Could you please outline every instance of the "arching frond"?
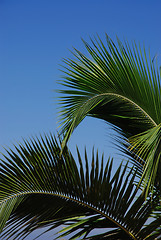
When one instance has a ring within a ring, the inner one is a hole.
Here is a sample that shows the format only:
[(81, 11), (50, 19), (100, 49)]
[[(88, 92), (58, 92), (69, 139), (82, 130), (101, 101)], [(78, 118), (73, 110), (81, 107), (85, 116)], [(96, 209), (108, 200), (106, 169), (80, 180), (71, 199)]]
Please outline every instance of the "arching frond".
[[(158, 200), (154, 200), (152, 205), (151, 201), (144, 202), (144, 195), (140, 194), (134, 183), (136, 173), (132, 170), (127, 174), (127, 166), (120, 165), (114, 174), (112, 174), (112, 160), (109, 159), (105, 164), (103, 158), (99, 161), (98, 154), (93, 154), (90, 166), (86, 153), (83, 161), (77, 148), (78, 162), (75, 160), (66, 146), (61, 156), (61, 149), (55, 138), (51, 135), (50, 137), (41, 138), (36, 140), (33, 139), (29, 142), (25, 141), (23, 145), (15, 146), (16, 152), (12, 150), (8, 151), (8, 155), (5, 160), (1, 160), (0, 167), (0, 209), (1, 229), (3, 228), (1, 235), (1, 239), (23, 239), (37, 229), (46, 226), (48, 231), (55, 229), (63, 224), (68, 226), (65, 235), (72, 234), (71, 240), (83, 235), (82, 239), (93, 239), (89, 235), (93, 229), (102, 227), (106, 229), (104, 235), (98, 236), (98, 239), (109, 239), (109, 237), (117, 239), (143, 239), (147, 237), (145, 224), (156, 205)], [(153, 229), (147, 234), (154, 233), (154, 230), (159, 228), (158, 222), (156, 222)], [(60, 236), (65, 233), (60, 232)], [(155, 234), (161, 234), (156, 232)]]
[[(131, 150), (134, 146), (133, 143), (139, 147), (139, 138), (135, 135), (140, 134), (145, 135), (148, 130), (157, 128), (160, 123), (161, 115), (161, 95), (160, 74), (158, 68), (151, 59), (149, 53), (149, 58), (147, 57), (145, 48), (142, 53), (141, 47), (138, 48), (135, 43), (131, 47), (126, 41), (123, 45), (117, 38), (117, 47), (113, 42), (106, 34), (106, 45), (102, 42), (100, 38), (95, 38), (95, 41), (91, 40), (91, 45), (84, 41), (83, 42), (89, 54), (89, 58), (75, 49), (73, 53), (75, 59), (64, 59), (64, 78), (60, 83), (66, 87), (66, 90), (61, 90), (60, 105), (60, 125), (62, 126), (61, 133), (65, 134), (64, 144), (70, 137), (75, 128), (77, 127), (86, 116), (90, 116), (102, 119), (120, 128), (127, 138), (134, 136), (135, 144), (131, 139)], [(156, 170), (160, 163), (160, 157), (152, 163), (151, 157), (144, 159), (145, 163), (142, 178), (145, 177), (145, 184), (148, 190), (154, 184), (156, 175)], [(148, 168), (151, 164), (155, 170), (151, 171), (152, 167)], [(137, 154), (140, 155), (139, 148)], [(146, 147), (143, 143), (142, 147)]]
[[(149, 65), (146, 53), (142, 54), (140, 47), (139, 50), (135, 44), (131, 48), (126, 42), (124, 47), (122, 43), (118, 40), (118, 49), (116, 46), (106, 34), (107, 44), (107, 48), (101, 40), (92, 41), (92, 47), (87, 42), (83, 41), (86, 48), (90, 54), (90, 58), (88, 58), (76, 49), (74, 49), (74, 53), (75, 59), (65, 59), (64, 62), (65, 75), (62, 84), (71, 89), (61, 90), (60, 92), (64, 94), (60, 102), (63, 106), (61, 118), (60, 118), (63, 125), (62, 131), (69, 133), (70, 130), (74, 130), (82, 119), (79, 119), (81, 114), (80, 112), (84, 113), (84, 117), (88, 115), (96, 116), (112, 123), (125, 130), (129, 126), (128, 133), (134, 134), (150, 128), (160, 123), (161, 113), (161, 109), (160, 102), (161, 98), (160, 93), (160, 77), (158, 71), (150, 59)], [(122, 124), (125, 119), (128, 124)]]

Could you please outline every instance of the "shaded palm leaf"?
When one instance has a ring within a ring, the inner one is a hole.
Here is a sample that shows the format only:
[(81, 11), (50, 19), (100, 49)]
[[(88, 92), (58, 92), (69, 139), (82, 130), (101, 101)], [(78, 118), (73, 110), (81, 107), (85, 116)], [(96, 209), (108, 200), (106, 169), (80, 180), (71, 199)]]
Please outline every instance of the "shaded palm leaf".
[[(89, 166), (87, 155), (85, 151), (85, 161), (83, 161), (78, 150), (78, 165), (69, 151), (66, 146), (61, 156), (61, 149), (55, 138), (51, 135), (50, 137), (41, 138), (36, 140), (33, 139), (29, 142), (25, 141), (23, 145), (15, 146), (16, 152), (9, 150), (5, 160), (1, 160), (0, 167), (0, 209), (1, 229), (4, 228), (1, 234), (1, 239), (23, 239), (35, 230), (44, 226), (48, 227), (47, 231), (52, 230), (64, 224), (69, 226), (65, 234), (72, 234), (71, 239), (75, 239), (81, 235), (88, 239), (88, 235), (93, 229), (102, 227), (110, 230), (110, 233), (104, 233), (104, 239), (109, 239), (107, 236), (115, 237), (119, 239), (144, 239), (147, 235), (144, 225), (158, 202), (154, 198), (153, 205), (150, 201), (144, 202), (144, 195), (139, 195), (138, 189), (134, 186), (135, 174), (132, 169), (127, 175), (127, 164), (123, 168), (121, 164), (112, 176), (112, 160), (109, 159), (105, 165), (102, 156), (101, 165), (99, 163), (98, 155), (93, 152), (91, 166)], [(155, 229), (159, 228), (158, 222), (156, 222), (152, 231), (148, 230), (148, 234), (153, 233)], [(155, 235), (160, 235), (156, 231)], [(111, 233), (111, 228), (114, 229)]]

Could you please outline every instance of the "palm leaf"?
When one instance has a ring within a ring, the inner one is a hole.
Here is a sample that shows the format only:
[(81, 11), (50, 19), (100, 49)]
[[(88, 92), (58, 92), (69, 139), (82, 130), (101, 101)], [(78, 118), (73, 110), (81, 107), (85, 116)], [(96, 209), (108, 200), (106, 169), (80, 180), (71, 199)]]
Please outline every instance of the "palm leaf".
[[(73, 130), (78, 125), (76, 120), (78, 114), (78, 124), (83, 118), (79, 120), (81, 114), (83, 113), (84, 118), (87, 115), (97, 116), (100, 118), (115, 124), (117, 123), (118, 127), (124, 125), (119, 121), (125, 118), (129, 122), (128, 126), (131, 125), (128, 132), (132, 134), (154, 126), (159, 123), (160, 115), (161, 117), (160, 96), (160, 87), (159, 78), (154, 65), (148, 66), (146, 54), (144, 63), (142, 52), (134, 45), (132, 51), (126, 42), (126, 50), (122, 45), (118, 39), (119, 50), (110, 39), (107, 35), (107, 45), (109, 49), (107, 50), (100, 39), (100, 42), (96, 40), (97, 46), (92, 40), (93, 48), (87, 43), (83, 41), (90, 55), (91, 59), (88, 58), (77, 50), (72, 54), (75, 56), (75, 60), (67, 59), (63, 60), (65, 64), (64, 69), (66, 69), (64, 79), (61, 83), (70, 89), (68, 90), (61, 90), (60, 92), (68, 96), (61, 97), (63, 106), (61, 120), (63, 127), (63, 131), (69, 131), (71, 125), (73, 125)], [(98, 106), (102, 106), (104, 111), (99, 110)], [(137, 131), (133, 128), (137, 126)], [(138, 126), (142, 123), (144, 126)], [(114, 111), (112, 106), (112, 105), (114, 105)], [(153, 73), (151, 77), (151, 72)]]
[[(60, 157), (61, 149), (56, 139), (52, 135), (38, 139), (31, 139), (30, 142), (24, 141), (23, 145), (15, 146), (16, 151), (9, 150), (5, 160), (1, 160), (0, 167), (0, 212), (1, 226), (4, 228), (1, 234), (1, 239), (24, 239), (38, 228), (47, 227), (47, 232), (56, 229), (64, 224), (69, 226), (65, 234), (72, 234), (71, 239), (75, 239), (81, 235), (87, 238), (89, 234), (93, 229), (102, 227), (107, 229), (104, 237), (108, 235), (107, 231), (115, 230), (109, 233), (111, 237), (115, 237), (119, 239), (143, 239), (147, 236), (144, 225), (158, 202), (154, 198), (153, 205), (150, 201), (144, 202), (144, 195), (139, 195), (139, 191), (134, 184), (136, 172), (131, 171), (127, 174), (128, 165), (123, 166), (121, 164), (112, 176), (112, 160), (109, 159), (105, 165), (102, 157), (100, 166), (98, 155), (93, 153), (91, 165), (90, 167), (86, 152), (85, 153), (85, 161), (83, 161), (78, 150), (78, 164), (74, 159), (69, 150), (65, 147), (62, 155)], [(154, 225), (158, 230), (158, 221)], [(150, 233), (154, 233), (154, 227)], [(4, 212), (4, 207), (8, 210)]]
[[(160, 162), (160, 158), (161, 152), (160, 153), (161, 137), (161, 129), (160, 124), (155, 127), (143, 133), (136, 135), (135, 136), (130, 138), (131, 148), (132, 151), (134, 152), (143, 159), (145, 160), (144, 165), (144, 169), (142, 177), (140, 181), (141, 181), (144, 176), (145, 183), (145, 189), (146, 187), (148, 191), (151, 186), (151, 192), (153, 189), (154, 184), (161, 192), (160, 171), (160, 165), (159, 167)], [(147, 181), (149, 185), (146, 185)]]
[[(95, 41), (91, 40), (91, 45), (84, 41), (83, 42), (90, 56), (90, 59), (74, 48), (74, 59), (64, 59), (64, 78), (60, 83), (66, 87), (65, 91), (60, 89), (60, 93), (64, 95), (60, 97), (60, 117), (61, 133), (65, 134), (65, 139), (63, 145), (69, 138), (74, 130), (86, 116), (92, 116), (104, 120), (120, 129), (127, 138), (134, 136), (135, 142), (135, 150), (139, 146), (137, 134), (142, 134), (142, 137), (149, 130), (153, 131), (160, 124), (161, 114), (161, 95), (160, 76), (158, 68), (154, 64), (150, 57), (148, 59), (144, 48), (143, 54), (140, 47), (138, 48), (135, 43), (131, 47), (126, 41), (124, 45), (117, 38), (118, 47), (114, 44), (110, 38), (106, 35), (107, 48), (98, 36)], [(159, 166), (160, 158), (151, 163), (150, 154), (146, 156), (142, 178), (145, 177), (145, 185), (148, 189), (154, 184), (157, 171), (153, 170), (151, 175), (151, 168), (147, 169), (151, 164), (155, 170)], [(143, 144), (144, 152), (148, 146)], [(133, 149), (133, 141), (131, 140), (131, 149)], [(136, 154), (140, 156), (139, 150)]]

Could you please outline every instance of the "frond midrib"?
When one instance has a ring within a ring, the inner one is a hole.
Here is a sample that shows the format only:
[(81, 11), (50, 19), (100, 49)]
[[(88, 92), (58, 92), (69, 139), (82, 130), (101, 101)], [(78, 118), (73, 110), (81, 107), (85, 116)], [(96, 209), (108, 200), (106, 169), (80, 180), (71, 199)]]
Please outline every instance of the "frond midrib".
[(133, 238), (131, 239), (137, 240), (137, 239), (133, 233), (129, 231), (119, 223), (112, 218), (110, 217), (105, 213), (99, 210), (98, 208), (80, 200), (72, 198), (68, 196), (61, 194), (49, 192), (41, 191), (29, 191), (25, 192), (21, 192), (16, 194), (11, 195), (0, 202), (0, 205), (13, 198), (26, 195), (34, 194), (47, 195), (51, 195), (55, 197), (58, 197), (63, 198), (67, 200), (69, 200), (83, 206), (84, 207), (86, 207), (96, 212), (106, 218), (112, 222), (117, 226), (122, 229), (125, 233), (131, 237)]
[(147, 112), (139, 105), (135, 102), (129, 98), (122, 95), (121, 94), (113, 93), (109, 92), (111, 93), (104, 93), (98, 94), (94, 96), (91, 98), (90, 98), (85, 102), (84, 103), (80, 108), (84, 108), (82, 107), (87, 104), (89, 102), (95, 98), (102, 96), (115, 96), (124, 100), (125, 100), (130, 103), (134, 106), (135, 106), (135, 108), (140, 110), (150, 121), (154, 126), (157, 126), (157, 124)]

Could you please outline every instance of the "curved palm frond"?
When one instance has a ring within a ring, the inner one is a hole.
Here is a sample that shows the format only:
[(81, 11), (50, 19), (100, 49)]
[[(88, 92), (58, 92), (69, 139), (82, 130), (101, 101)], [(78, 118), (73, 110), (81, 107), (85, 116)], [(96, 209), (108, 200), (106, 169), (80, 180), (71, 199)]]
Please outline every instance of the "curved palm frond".
[[(115, 239), (144, 239), (147, 235), (144, 225), (152, 212), (157, 202), (154, 198), (153, 205), (150, 201), (144, 202), (144, 195), (139, 194), (137, 187), (133, 185), (136, 173), (132, 170), (127, 174), (127, 164), (123, 168), (121, 164), (112, 176), (112, 160), (109, 159), (104, 166), (103, 156), (99, 166), (98, 154), (92, 156), (91, 168), (85, 151), (85, 162), (82, 161), (79, 151), (77, 149), (78, 157), (78, 164), (74, 159), (66, 146), (60, 158), (61, 149), (55, 138), (52, 136), (35, 140), (33, 139), (29, 142), (25, 141), (23, 145), (19, 145), (19, 147), (15, 147), (17, 152), (10, 150), (5, 160), (1, 160), (0, 167), (0, 225), (3, 230), (1, 234), (1, 239), (23, 239), (35, 230), (41, 227), (47, 226), (47, 232), (62, 225), (69, 225), (65, 234), (72, 234), (71, 240), (84, 235), (83, 239), (88, 239), (88, 235), (93, 229), (102, 227), (110, 230), (97, 238), (100, 239), (109, 239), (108, 236), (115, 237)], [(153, 233), (155, 229), (151, 229), (153, 230), (147, 234)], [(155, 228), (159, 227), (157, 221)], [(81, 231), (77, 232), (78, 229), (82, 229)]]
[[(154, 130), (160, 124), (161, 114), (161, 93), (160, 76), (158, 68), (154, 64), (150, 57), (148, 60), (145, 50), (142, 54), (141, 47), (138, 48), (134, 43), (131, 48), (128, 43), (125, 42), (125, 46), (118, 40), (118, 47), (114, 44), (110, 38), (106, 35), (107, 45), (107, 49), (103, 42), (99, 39), (91, 40), (91, 47), (87, 42), (83, 41), (85, 46), (88, 51), (90, 58), (87, 57), (77, 50), (75, 48), (73, 54), (76, 59), (64, 59), (65, 64), (64, 69), (65, 76), (61, 83), (67, 88), (59, 92), (65, 96), (60, 97), (60, 104), (62, 104), (62, 108), (60, 111), (60, 121), (62, 126), (61, 133), (65, 134), (64, 144), (69, 138), (74, 130), (86, 116), (90, 116), (102, 119), (120, 128), (127, 137), (133, 136), (144, 133), (150, 129)], [(145, 160), (143, 177), (146, 179), (146, 184), (153, 185), (156, 175), (155, 171), (146, 171), (147, 167), (151, 165), (151, 158), (147, 157)], [(158, 166), (159, 158), (157, 161), (153, 161), (153, 166), (156, 170)], [(136, 146), (138, 138), (135, 138), (136, 142), (134, 143)], [(131, 140), (132, 147), (133, 149), (133, 143)], [(146, 145), (144, 149), (146, 151)], [(139, 150), (137, 154), (139, 155)]]
[[(63, 127), (63, 132), (67, 131), (67, 133), (73, 124), (73, 130), (80, 121), (76, 121), (78, 115), (78, 120), (83, 113), (84, 118), (87, 115), (93, 115), (115, 124), (123, 129), (122, 121), (125, 119), (129, 127), (129, 133), (133, 135), (138, 132), (148, 129), (160, 123), (161, 112), (160, 99), (160, 80), (159, 73), (151, 62), (149, 66), (145, 52), (143, 57), (142, 51), (138, 49), (136, 45), (131, 49), (128, 44), (124, 47), (118, 39), (118, 49), (110, 39), (106, 34), (108, 50), (101, 40), (92, 43), (93, 47), (84, 41), (85, 46), (89, 53), (91, 58), (88, 58), (77, 50), (73, 54), (76, 60), (68, 59), (63, 60), (65, 64), (64, 69), (66, 69), (64, 79), (61, 84), (71, 89), (72, 90), (61, 90), (60, 92), (68, 96), (60, 97), (63, 101), (59, 102), (63, 105), (61, 120)], [(99, 110), (98, 106), (104, 108)], [(141, 122), (143, 126), (140, 127)], [(127, 128), (124, 127), (126, 132)]]
[(157, 125), (157, 126), (148, 130), (144, 132), (131, 137), (130, 136), (128, 140), (122, 130), (115, 127), (113, 127), (117, 132), (117, 134), (113, 138), (115, 142), (115, 146), (122, 152), (124, 157), (125, 156), (129, 158), (127, 159), (134, 164), (133, 165), (137, 170), (137, 174), (140, 179), (139, 184), (144, 189), (146, 189), (146, 195), (147, 195), (149, 191), (154, 192), (158, 191), (159, 196), (161, 192), (161, 178), (160, 171), (161, 173), (160, 152), (160, 124)]

